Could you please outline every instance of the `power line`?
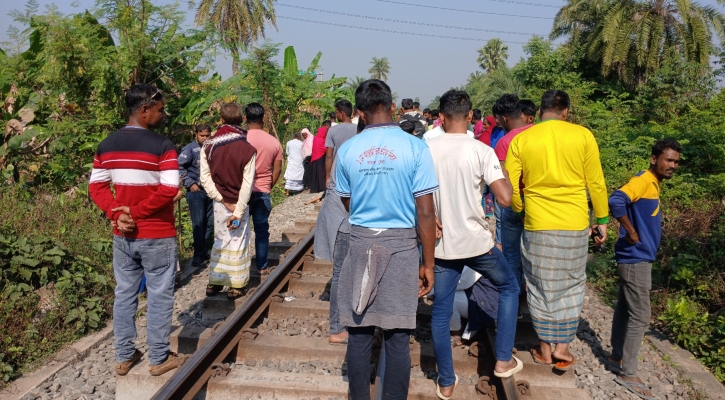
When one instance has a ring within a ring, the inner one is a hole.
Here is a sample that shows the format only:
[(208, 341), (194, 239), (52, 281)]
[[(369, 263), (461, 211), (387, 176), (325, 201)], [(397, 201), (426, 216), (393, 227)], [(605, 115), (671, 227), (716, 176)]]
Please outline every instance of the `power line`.
[(526, 2), (513, 0), (485, 0), (488, 1), (512, 4), (518, 5), (533, 6), (540, 7), (561, 8), (561, 6), (553, 5), (549, 4), (537, 3)]
[[(291, 17), (281, 16), (278, 15), (276, 18), (312, 23), (320, 24), (328, 26), (332, 26), (359, 29), (371, 31), (389, 33), (409, 35), (420, 37), (427, 37), (447, 39), (473, 41), (481, 42), (488, 39), (458, 37), (439, 35), (420, 33), (396, 31), (392, 30), (373, 28), (359, 26), (338, 24), (322, 21), (309, 20), (305, 19)], [(526, 42), (508, 41), (502, 41), (511, 44), (526, 44)]]
[[(421, 22), (406, 21), (379, 17), (375, 17), (355, 14), (333, 11), (293, 5), (280, 3), (275, 4), (279, 6), (292, 8), (310, 11), (319, 12), (337, 15), (383, 21), (388, 22), (409, 24), (413, 25), (462, 30), (507, 34), (529, 36), (535, 35), (535, 34), (516, 32), (495, 30), (465, 27), (445, 25), (433, 24)], [(541, 34), (541, 36), (546, 36), (545, 34)]]
[(472, 13), (501, 16), (521, 18), (541, 19), (552, 20), (555, 18), (553, 17), (529, 16), (507, 14), (490, 12), (486, 11), (482, 11), (461, 9), (449, 8), (445, 7), (433, 6), (419, 4), (407, 3), (389, 0), (376, 0), (382, 2), (401, 5), (422, 7), (425, 8), (437, 9), (449, 11)]

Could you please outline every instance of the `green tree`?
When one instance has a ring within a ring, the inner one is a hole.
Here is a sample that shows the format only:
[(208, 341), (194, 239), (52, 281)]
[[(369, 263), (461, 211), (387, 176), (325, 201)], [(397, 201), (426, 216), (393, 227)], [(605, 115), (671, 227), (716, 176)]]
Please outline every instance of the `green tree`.
[(603, 76), (615, 74), (618, 78), (631, 86), (639, 85), (646, 80), (647, 74), (659, 68), (671, 53), (670, 49), (676, 48), (685, 61), (698, 63), (707, 69), (714, 50), (713, 42), (716, 35), (722, 42), (725, 38), (725, 16), (714, 7), (702, 5), (692, 0), (570, 0), (556, 16), (551, 38), (567, 37), (572, 48), (581, 49), (586, 58), (600, 64)]
[(265, 27), (268, 22), (277, 29), (274, 5), (275, 0), (201, 0), (195, 16), (195, 22), (200, 25), (210, 25), (215, 28), (224, 47), (231, 52), (233, 60), (232, 70), (235, 75), (238, 71), (239, 54), (265, 36)]
[(491, 72), (506, 66), (506, 61), (508, 57), (508, 46), (503, 43), (500, 39), (495, 38), (489, 40), (482, 48), (478, 50), (479, 55), (477, 60), (480, 66), (484, 71)]
[(387, 81), (390, 70), (390, 65), (389, 61), (386, 57), (378, 58), (374, 56), (370, 63), (372, 65), (368, 72), (371, 74), (371, 79), (377, 79)]

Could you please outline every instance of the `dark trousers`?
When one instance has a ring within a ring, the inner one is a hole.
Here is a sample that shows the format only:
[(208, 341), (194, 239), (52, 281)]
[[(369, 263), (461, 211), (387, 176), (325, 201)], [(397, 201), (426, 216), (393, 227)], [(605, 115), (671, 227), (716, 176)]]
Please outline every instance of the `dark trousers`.
[(345, 327), (341, 325), (339, 321), (338, 298), (337, 299), (338, 293), (339, 277), (342, 267), (342, 265), (347, 255), (349, 247), (349, 238), (350, 234), (338, 231), (336, 237), (333, 253), (333, 273), (330, 290), (330, 334), (338, 334), (345, 331)]
[(210, 238), (213, 234), (213, 201), (208, 197), (206, 192), (202, 191), (193, 192), (187, 190), (186, 198), (189, 208), (192, 225), (194, 247), (193, 262), (199, 263), (209, 258), (208, 246)]
[[(385, 330), (383, 334), (386, 362), (383, 389), (383, 400), (403, 400), (407, 399), (410, 377), (411, 362), (410, 353), (410, 330), (396, 329), (394, 330)], [(348, 327), (349, 338), (347, 351), (349, 390), (349, 400), (370, 400), (370, 387), (372, 344), (376, 327)]]
[(255, 255), (256, 269), (261, 270), (267, 268), (268, 264), (269, 230), (269, 218), (272, 208), (270, 193), (252, 192), (249, 204), (250, 214), (252, 219), (255, 236)]
[(645, 332), (650, 322), (651, 313), (650, 298), (652, 264), (645, 262), (634, 264), (618, 264), (620, 282), (617, 302), (613, 316), (611, 341), (612, 349), (612, 358), (622, 360), (622, 375), (630, 377), (637, 375), (638, 355)]

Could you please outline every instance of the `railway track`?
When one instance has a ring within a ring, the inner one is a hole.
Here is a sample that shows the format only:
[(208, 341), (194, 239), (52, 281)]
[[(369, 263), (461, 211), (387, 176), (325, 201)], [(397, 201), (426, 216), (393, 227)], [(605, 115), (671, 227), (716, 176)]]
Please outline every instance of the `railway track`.
[[(327, 344), (329, 283), (333, 266), (327, 261), (313, 259), (314, 220), (308, 219), (296, 222), (296, 229), (283, 234), (284, 242), (272, 244), (271, 253), (281, 254), (280, 263), (268, 277), (252, 279), (253, 289), (243, 298), (233, 302), (221, 295), (204, 299), (203, 317), (209, 327), (186, 327), (172, 329), (172, 351), (192, 355), (178, 371), (158, 377), (148, 375), (145, 359), (126, 376), (117, 378), (116, 398), (121, 400), (132, 399), (343, 399), (347, 398), (345, 362), (346, 346)], [(518, 325), (516, 344), (518, 356), (525, 364), (524, 371), (509, 379), (492, 378), (494, 330), (479, 332), (469, 347), (453, 348), (454, 365), (460, 381), (455, 391), (454, 399), (590, 399), (587, 390), (577, 388), (573, 370), (556, 374), (550, 367), (533, 363), (527, 350), (538, 342), (527, 316)], [(418, 309), (417, 328), (411, 337), (411, 352), (412, 366), (409, 399), (435, 400), (435, 361), (430, 334), (430, 303), (421, 299)], [(375, 341), (373, 362), (377, 364), (379, 341)]]

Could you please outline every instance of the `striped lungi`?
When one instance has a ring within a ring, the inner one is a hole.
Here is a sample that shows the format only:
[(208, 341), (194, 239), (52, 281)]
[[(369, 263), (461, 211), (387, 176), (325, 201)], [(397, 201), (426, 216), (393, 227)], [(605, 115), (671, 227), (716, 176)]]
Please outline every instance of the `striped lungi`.
[(214, 242), (210, 259), (209, 284), (225, 286), (238, 289), (244, 288), (248, 284), (251, 261), (249, 207), (241, 218), (239, 228), (232, 230), (227, 229), (227, 222), (232, 213), (220, 202), (214, 201)]
[(527, 299), (534, 327), (540, 340), (549, 343), (569, 343), (573, 341), (578, 327), (585, 291), (589, 228), (581, 231), (524, 231), (522, 239), (522, 264), (527, 286)]

